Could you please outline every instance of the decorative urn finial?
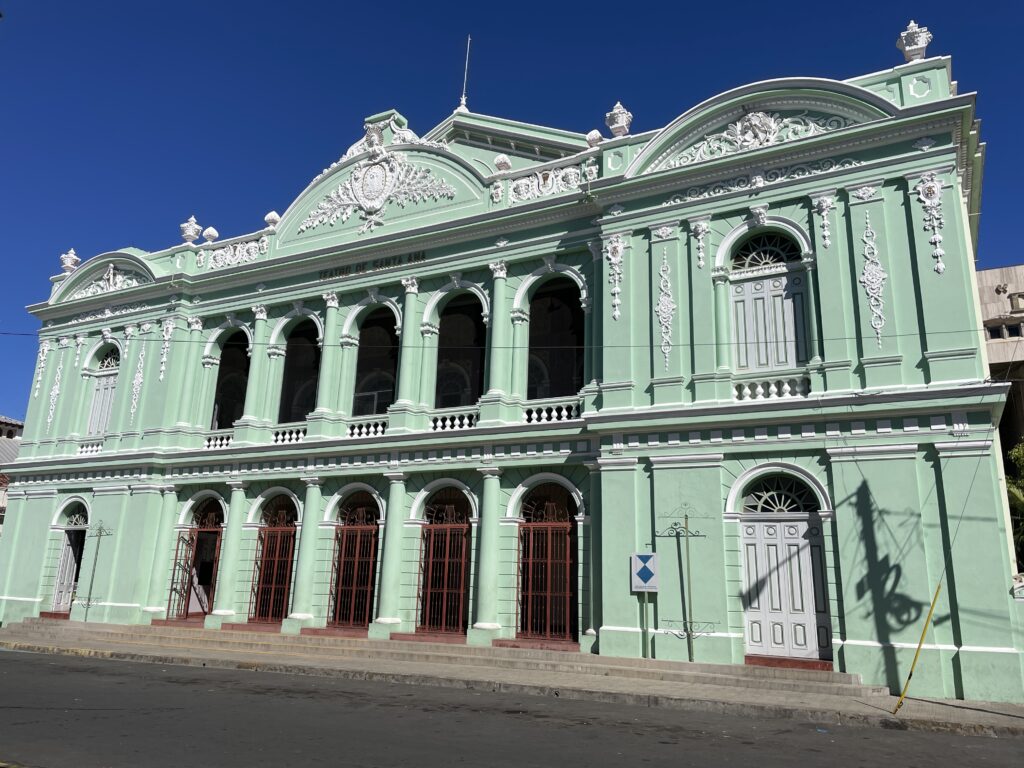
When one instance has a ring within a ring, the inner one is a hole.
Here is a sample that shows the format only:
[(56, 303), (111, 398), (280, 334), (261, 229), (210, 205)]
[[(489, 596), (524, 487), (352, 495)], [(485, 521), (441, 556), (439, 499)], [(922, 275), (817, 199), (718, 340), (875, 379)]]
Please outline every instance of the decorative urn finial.
[(610, 112), (606, 113), (606, 124), (615, 137), (620, 137), (628, 134), (633, 117), (632, 113), (625, 109), (621, 102), (617, 102)]
[(214, 227), (210, 226), (203, 230), (202, 235), (206, 242), (211, 243), (216, 240), (219, 236), (218, 231)]
[(185, 222), (180, 225), (181, 235), (185, 243), (193, 243), (199, 236), (202, 229), (193, 215)]
[(498, 171), (503, 172), (511, 170), (512, 164), (508, 155), (502, 153), (495, 156), (493, 163)]
[(594, 129), (586, 134), (586, 140), (589, 147), (594, 147), (601, 143), (603, 139), (602, 135), (598, 129)]
[(77, 255), (73, 247), (69, 251), (60, 255), (60, 261), (63, 272), (69, 274), (75, 270), (79, 264), (81, 260)]
[(273, 211), (268, 212), (264, 218), (264, 220), (267, 226), (272, 229), (275, 229), (279, 222), (281, 217), (277, 212), (272, 210)]
[(906, 62), (923, 59), (926, 54), (926, 48), (933, 38), (927, 27), (920, 27), (911, 19), (906, 30), (902, 32), (896, 44), (897, 48), (903, 52)]

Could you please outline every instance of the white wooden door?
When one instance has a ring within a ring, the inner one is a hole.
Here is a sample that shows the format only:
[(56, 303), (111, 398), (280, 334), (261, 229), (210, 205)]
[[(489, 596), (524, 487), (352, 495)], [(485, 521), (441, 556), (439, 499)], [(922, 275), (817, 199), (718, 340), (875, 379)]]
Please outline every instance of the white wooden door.
[(744, 593), (747, 654), (831, 660), (831, 629), (824, 584), (824, 554), (820, 528), (805, 521), (741, 521), (745, 579)]
[(77, 582), (80, 572), (85, 532), (77, 529), (64, 530), (64, 539), (59, 563), (52, 610), (56, 612), (69, 612), (77, 587)]
[(778, 275), (736, 282), (732, 284), (733, 331), (735, 339), (736, 368), (741, 371), (781, 369), (793, 368), (805, 364), (807, 360), (804, 316), (805, 312), (802, 274)]

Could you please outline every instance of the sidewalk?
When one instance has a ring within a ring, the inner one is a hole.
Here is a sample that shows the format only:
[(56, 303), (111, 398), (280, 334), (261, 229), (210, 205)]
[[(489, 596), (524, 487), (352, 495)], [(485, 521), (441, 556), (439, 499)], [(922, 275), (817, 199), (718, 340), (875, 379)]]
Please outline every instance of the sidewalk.
[[(550, 669), (532, 669), (506, 664), (514, 655), (467, 656), (462, 663), (400, 660), (402, 656), (430, 658), (433, 651), (410, 648), (407, 652), (391, 651), (398, 646), (419, 646), (415, 643), (352, 641), (337, 647), (310, 646), (275, 636), (271, 640), (256, 633), (231, 633), (238, 647), (202, 647), (223, 641), (224, 632), (181, 633), (181, 639), (161, 633), (138, 632), (128, 642), (113, 631), (97, 630), (87, 637), (63, 637), (51, 631), (37, 638), (11, 627), (0, 631), (0, 649), (175, 665), (226, 668), (524, 694), (755, 717), (790, 718), (814, 723), (952, 732), (968, 735), (1024, 736), (1024, 706), (998, 703), (907, 699), (898, 717), (891, 714), (896, 698), (866, 686), (833, 686), (840, 694), (795, 690), (772, 690), (772, 676), (749, 677), (738, 669), (734, 678), (714, 684), (650, 678), (651, 671), (669, 678), (683, 665), (653, 662), (638, 666), (606, 658), (580, 657), (569, 654), (530, 655)], [(826, 684), (814, 682), (807, 672), (795, 675), (778, 672), (778, 687), (787, 685), (823, 688)], [(580, 671), (551, 671), (560, 668), (574, 668)], [(449, 656), (458, 649), (450, 646), (445, 651)]]

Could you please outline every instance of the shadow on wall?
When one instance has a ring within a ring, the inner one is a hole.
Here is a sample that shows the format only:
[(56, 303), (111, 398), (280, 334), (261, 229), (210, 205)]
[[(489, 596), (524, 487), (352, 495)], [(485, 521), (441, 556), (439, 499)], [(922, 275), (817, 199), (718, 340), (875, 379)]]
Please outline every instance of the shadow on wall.
[(879, 532), (887, 532), (886, 539), (898, 544), (897, 532), (889, 524), (889, 519), (897, 515), (910, 519), (917, 516), (911, 510), (895, 513), (877, 507), (866, 481), (862, 481), (853, 497), (860, 524), (860, 540), (863, 546), (864, 575), (856, 584), (856, 596), (859, 601), (868, 599), (865, 617), (874, 620), (876, 640), (882, 645), (885, 679), (891, 690), (898, 690), (903, 683), (892, 643), (892, 635), (920, 621), (927, 603), (916, 600), (900, 590), (903, 573), (901, 561), (910, 544), (915, 526), (906, 535), (894, 552), (883, 551), (884, 547), (879, 540)]

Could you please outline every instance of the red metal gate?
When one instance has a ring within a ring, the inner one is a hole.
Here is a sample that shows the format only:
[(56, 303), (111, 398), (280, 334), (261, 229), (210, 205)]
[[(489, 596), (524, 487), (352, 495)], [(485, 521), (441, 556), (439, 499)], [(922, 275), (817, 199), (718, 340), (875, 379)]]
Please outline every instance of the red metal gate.
[(194, 560), (195, 546), (198, 534), (198, 529), (190, 528), (178, 532), (174, 562), (172, 570), (171, 583), (166, 616), (170, 619), (187, 619), (192, 585), (192, 567)]
[(420, 576), (421, 608), (418, 630), (428, 632), (465, 633), (468, 625), (469, 547), (471, 526), (467, 523), (450, 524), (429, 524), (423, 527)]
[(355, 627), (361, 628), (369, 625), (372, 614), (378, 540), (378, 525), (341, 525), (336, 530), (331, 602), (332, 610), (331, 623), (336, 626)]
[(571, 641), (576, 639), (575, 559), (575, 545), (574, 526), (571, 522), (542, 522), (538, 523), (521, 523), (519, 533), (519, 564), (520, 572), (519, 609), (520, 621), (518, 631), (519, 637)]
[(296, 529), (293, 525), (285, 527), (265, 527), (259, 529), (256, 550), (249, 617), (250, 622), (280, 622), (285, 616), (288, 608), (295, 546)]

